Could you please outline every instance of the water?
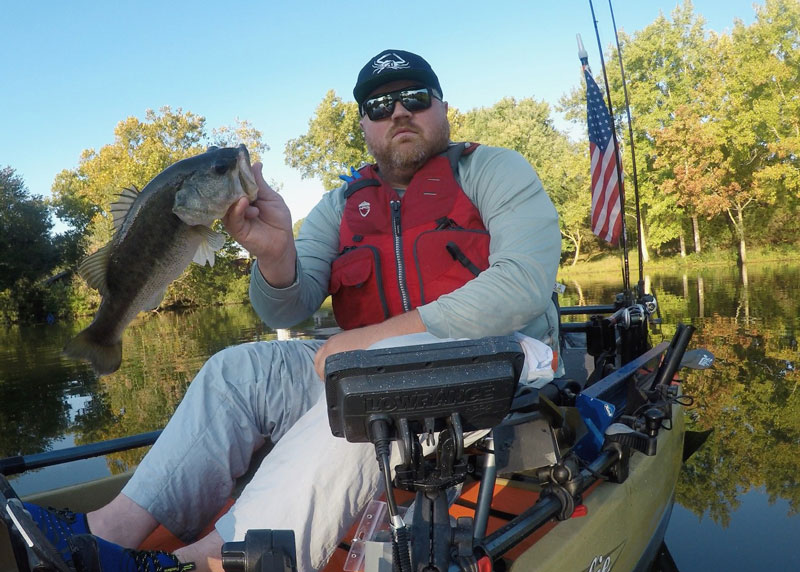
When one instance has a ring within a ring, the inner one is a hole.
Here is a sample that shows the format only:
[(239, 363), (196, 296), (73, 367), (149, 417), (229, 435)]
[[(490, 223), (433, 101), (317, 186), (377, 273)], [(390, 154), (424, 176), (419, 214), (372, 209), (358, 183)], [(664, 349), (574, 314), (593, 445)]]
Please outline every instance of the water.
[[(681, 572), (713, 570), (800, 570), (800, 477), (800, 364), (797, 341), (800, 324), (800, 265), (748, 266), (746, 285), (736, 267), (679, 273), (651, 273), (648, 289), (657, 293), (664, 323), (660, 338), (669, 339), (679, 321), (697, 327), (691, 346), (708, 348), (718, 358), (713, 370), (687, 374), (683, 392), (695, 396), (695, 404), (686, 414), (691, 430), (715, 429), (707, 443), (684, 467), (678, 484), (677, 501), (665, 540)], [(154, 430), (163, 427), (195, 372), (210, 355), (226, 346), (246, 341), (275, 339), (279, 334), (263, 326), (249, 307), (235, 306), (179, 313), (167, 312), (140, 316), (125, 333), (123, 366), (119, 371), (98, 381), (86, 366), (60, 357), (60, 347), (87, 322), (9, 328), (0, 332), (0, 456), (33, 453)], [(144, 451), (137, 450), (35, 471), (14, 480), (15, 487), (25, 494), (125, 470), (138, 462)], [(618, 281), (612, 278), (568, 280), (563, 305), (607, 303), (619, 289)], [(289, 332), (280, 332), (281, 337), (318, 335), (312, 320)]]

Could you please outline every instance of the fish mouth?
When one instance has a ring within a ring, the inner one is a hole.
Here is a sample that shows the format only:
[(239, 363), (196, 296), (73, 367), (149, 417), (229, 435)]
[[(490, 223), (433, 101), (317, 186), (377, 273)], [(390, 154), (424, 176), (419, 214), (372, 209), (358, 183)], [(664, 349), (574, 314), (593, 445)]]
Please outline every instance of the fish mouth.
[(258, 189), (253, 172), (251, 168), (249, 154), (244, 145), (240, 145), (237, 161), (238, 173), (238, 181), (241, 186), (242, 191), (247, 197), (250, 202), (254, 201), (257, 195)]

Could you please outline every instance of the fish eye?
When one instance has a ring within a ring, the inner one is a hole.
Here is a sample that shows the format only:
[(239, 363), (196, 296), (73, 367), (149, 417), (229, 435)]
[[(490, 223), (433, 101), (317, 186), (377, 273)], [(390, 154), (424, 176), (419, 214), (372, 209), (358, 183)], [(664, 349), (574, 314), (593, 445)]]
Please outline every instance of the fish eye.
[(227, 163), (219, 162), (218, 162), (214, 164), (213, 168), (214, 172), (218, 175), (223, 175), (227, 172), (229, 168)]

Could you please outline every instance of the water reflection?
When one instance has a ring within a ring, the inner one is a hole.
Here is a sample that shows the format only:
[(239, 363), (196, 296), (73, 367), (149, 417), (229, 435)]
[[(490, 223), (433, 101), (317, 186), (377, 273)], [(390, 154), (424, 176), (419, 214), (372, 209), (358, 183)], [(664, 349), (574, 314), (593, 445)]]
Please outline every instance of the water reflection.
[[(787, 503), (790, 517), (800, 512), (800, 380), (797, 336), (800, 325), (800, 265), (751, 265), (750, 267), (677, 274), (650, 274), (650, 280), (658, 298), (664, 322), (662, 329), (664, 339), (670, 338), (678, 322), (692, 323), (697, 329), (691, 344), (709, 349), (717, 358), (714, 369), (687, 373), (683, 392), (696, 397), (695, 406), (688, 411), (689, 429), (701, 430), (713, 427), (714, 432), (706, 445), (685, 466), (678, 485), (677, 501), (699, 517), (707, 516), (716, 524), (727, 527), (740, 503), (741, 495), (752, 489), (764, 490), (771, 504), (780, 498)], [(575, 287), (565, 305), (583, 299), (590, 304), (604, 302), (616, 291), (615, 284), (592, 281)]]
[[(706, 347), (718, 357), (714, 370), (688, 373), (683, 391), (696, 397), (696, 405), (688, 412), (690, 429), (716, 429), (707, 445), (686, 464), (678, 488), (678, 501), (697, 516), (704, 515), (723, 526), (728, 525), (744, 491), (759, 487), (771, 500), (782, 499), (795, 515), (800, 509), (800, 399), (797, 340), (800, 317), (800, 265), (750, 265), (746, 280), (738, 268), (648, 274), (647, 279), (658, 297), (663, 324), (661, 338), (670, 339), (679, 320), (697, 327), (693, 345)], [(98, 381), (88, 366), (61, 358), (60, 349), (69, 338), (85, 326), (86, 322), (9, 328), (0, 332), (0, 456), (34, 453), (74, 442), (80, 444), (153, 430), (163, 426), (181, 398), (190, 380), (210, 355), (227, 346), (249, 341), (277, 339), (277, 333), (263, 326), (248, 306), (233, 306), (178, 313), (166, 312), (141, 316), (125, 332), (123, 364), (119, 371)], [(619, 290), (618, 279), (569, 280), (561, 305), (607, 303)], [(320, 315), (280, 336), (304, 337), (330, 334), (331, 316)], [(140, 461), (143, 451), (130, 451), (107, 458), (107, 471), (122, 471)]]
[[(122, 366), (116, 373), (98, 380), (88, 365), (63, 358), (60, 349), (74, 335), (88, 324), (89, 320), (23, 327), (15, 326), (0, 331), (0, 457), (29, 454), (145, 432), (163, 427), (179, 402), (191, 380), (209, 356), (227, 346), (244, 342), (277, 339), (275, 332), (263, 325), (249, 306), (228, 306), (194, 311), (152, 313), (141, 315), (124, 333)], [(139, 462), (146, 451), (136, 450), (108, 456), (105, 474), (123, 471)], [(35, 488), (47, 488), (48, 481), (39, 476), (25, 475), (17, 485), (22, 492), (32, 492), (26, 481), (42, 483)], [(314, 329), (314, 322), (310, 320), (290, 335), (301, 336)], [(88, 477), (97, 477), (97, 465), (93, 464)]]

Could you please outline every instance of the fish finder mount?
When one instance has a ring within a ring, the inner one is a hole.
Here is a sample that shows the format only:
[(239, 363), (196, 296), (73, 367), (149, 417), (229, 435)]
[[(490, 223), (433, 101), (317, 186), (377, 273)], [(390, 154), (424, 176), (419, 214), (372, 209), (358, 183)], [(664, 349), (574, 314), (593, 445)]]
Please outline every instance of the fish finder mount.
[[(473, 563), (473, 517), (461, 517), (451, 526), (446, 490), (463, 482), (469, 471), (465, 448), (465, 433), (488, 430), (498, 425), (509, 412), (524, 361), (524, 355), (518, 342), (508, 336), (381, 349), (345, 352), (329, 357), (326, 363), (326, 394), (330, 426), (334, 435), (352, 442), (373, 442), (385, 481), (392, 539), (392, 561), (400, 572), (421, 570), (446, 572), (454, 565), (467, 570)], [(411, 527), (407, 526), (398, 513), (393, 486), (416, 493)], [(401, 463), (394, 467), (397, 476), (392, 481), (389, 461), (392, 442), (397, 442)], [(435, 449), (435, 455), (423, 455), (426, 446)]]

